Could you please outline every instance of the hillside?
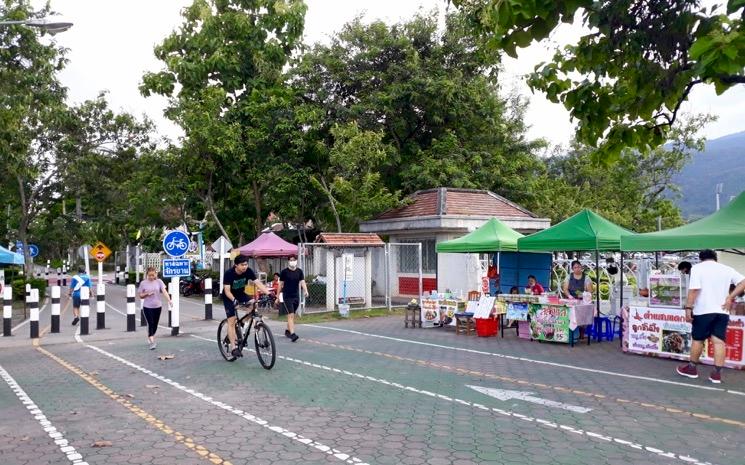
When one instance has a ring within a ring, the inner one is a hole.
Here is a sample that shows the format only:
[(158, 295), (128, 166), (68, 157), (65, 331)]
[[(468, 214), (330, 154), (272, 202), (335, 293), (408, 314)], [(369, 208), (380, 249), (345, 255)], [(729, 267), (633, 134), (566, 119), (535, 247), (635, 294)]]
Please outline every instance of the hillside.
[(673, 178), (673, 182), (681, 187), (682, 197), (677, 202), (682, 212), (684, 218), (694, 219), (705, 216), (715, 211), (716, 204), (715, 189), (717, 183), (723, 183), (723, 192), (720, 196), (720, 201), (722, 206), (728, 202), (731, 196), (736, 196), (745, 189), (745, 131), (715, 139), (707, 142), (705, 151), (694, 153), (691, 160), (680, 173)]

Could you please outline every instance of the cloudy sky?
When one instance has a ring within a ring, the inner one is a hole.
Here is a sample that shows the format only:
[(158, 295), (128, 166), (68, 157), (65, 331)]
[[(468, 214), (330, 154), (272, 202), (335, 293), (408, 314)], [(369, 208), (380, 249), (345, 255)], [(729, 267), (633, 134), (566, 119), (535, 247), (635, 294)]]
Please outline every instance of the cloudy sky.
[[(155, 121), (161, 134), (176, 139), (180, 131), (162, 116), (165, 99), (158, 97), (143, 98), (137, 90), (144, 72), (160, 70), (162, 64), (153, 57), (153, 47), (182, 22), (179, 13), (190, 0), (129, 0), (125, 2), (110, 0), (51, 0), (52, 8), (60, 14), (60, 18), (75, 23), (73, 28), (56, 36), (59, 43), (69, 49), (69, 64), (61, 75), (63, 83), (69, 88), (69, 99), (75, 103), (94, 98), (100, 90), (106, 90), (111, 107), (137, 114), (146, 114)], [(427, 12), (436, 7), (443, 11), (447, 3), (443, 0), (307, 0), (308, 7), (305, 32), (305, 43), (324, 41), (347, 21), (362, 13), (367, 20), (382, 19), (388, 22), (400, 22), (422, 9)], [(520, 52), (520, 60), (506, 60), (503, 84), (506, 90), (516, 89), (531, 100), (527, 116), (531, 137), (543, 137), (555, 144), (566, 144), (571, 137), (572, 127), (568, 114), (562, 106), (552, 104), (539, 95), (532, 95), (519, 77), (551, 55), (546, 45), (536, 44)], [(717, 97), (711, 88), (697, 85), (683, 111), (718, 115), (719, 120), (703, 128), (703, 133), (710, 139), (745, 130), (745, 85)], [(555, 42), (562, 42), (579, 35), (578, 31), (567, 26), (554, 36)]]

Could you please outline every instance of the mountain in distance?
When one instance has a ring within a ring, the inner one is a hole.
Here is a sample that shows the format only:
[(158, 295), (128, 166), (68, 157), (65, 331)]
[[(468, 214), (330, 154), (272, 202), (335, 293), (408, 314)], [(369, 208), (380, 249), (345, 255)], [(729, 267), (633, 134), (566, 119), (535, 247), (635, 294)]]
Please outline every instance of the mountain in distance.
[(682, 197), (676, 200), (684, 218), (690, 220), (694, 220), (708, 215), (716, 211), (716, 184), (723, 183), (723, 189), (720, 195), (720, 207), (726, 205), (730, 198), (739, 195), (745, 188), (745, 131), (707, 141), (704, 152), (693, 152), (691, 159), (681, 171), (671, 180), (680, 187)]

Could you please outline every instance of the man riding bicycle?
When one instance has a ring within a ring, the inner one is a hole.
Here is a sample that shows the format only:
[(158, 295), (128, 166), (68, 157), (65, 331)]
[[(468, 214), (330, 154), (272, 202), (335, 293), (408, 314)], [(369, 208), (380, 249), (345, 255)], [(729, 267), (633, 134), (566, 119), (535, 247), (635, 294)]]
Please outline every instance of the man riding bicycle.
[(245, 287), (251, 280), (263, 294), (269, 294), (269, 291), (257, 277), (253, 270), (248, 267), (248, 257), (241, 255), (237, 255), (234, 260), (234, 267), (226, 271), (223, 282), (223, 295), (222, 297), (228, 323), (227, 327), (231, 350), (231, 354), (236, 357), (241, 357), (241, 351), (236, 348), (236, 334), (235, 330), (236, 318), (236, 305), (240, 303), (244, 305), (248, 304), (251, 300), (245, 291)]

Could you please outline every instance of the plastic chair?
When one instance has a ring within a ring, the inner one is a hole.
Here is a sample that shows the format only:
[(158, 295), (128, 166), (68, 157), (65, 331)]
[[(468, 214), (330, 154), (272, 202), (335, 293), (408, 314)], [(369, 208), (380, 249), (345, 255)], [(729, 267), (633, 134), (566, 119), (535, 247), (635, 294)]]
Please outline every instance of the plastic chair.
[(594, 324), (588, 328), (588, 337), (593, 337), (595, 341), (600, 342), (604, 339), (609, 341), (613, 341), (614, 333), (614, 325), (610, 318), (606, 316), (594, 317)]

